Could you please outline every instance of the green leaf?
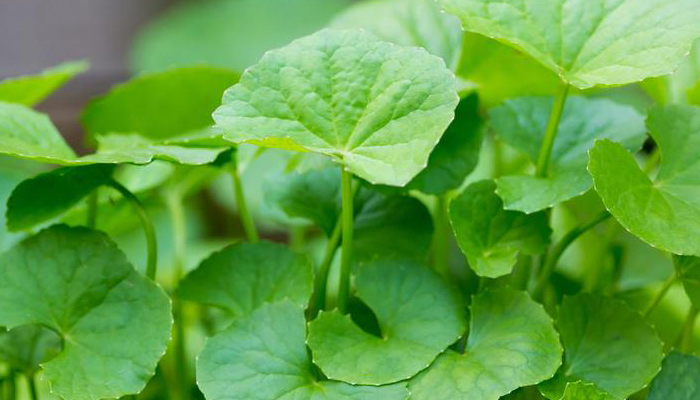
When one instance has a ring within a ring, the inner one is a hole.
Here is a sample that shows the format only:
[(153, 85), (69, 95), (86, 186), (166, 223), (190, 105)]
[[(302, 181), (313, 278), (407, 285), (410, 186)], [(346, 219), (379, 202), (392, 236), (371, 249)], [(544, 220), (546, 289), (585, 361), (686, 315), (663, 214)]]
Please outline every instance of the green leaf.
[(609, 211), (627, 230), (652, 246), (672, 253), (684, 255), (700, 255), (700, 165), (697, 155), (700, 150), (700, 109), (692, 106), (675, 105), (655, 108), (650, 111), (647, 123), (650, 133), (660, 148), (662, 159), (658, 174), (654, 182), (640, 169), (632, 155), (621, 146), (607, 140), (598, 141), (589, 154), (589, 171), (593, 179), (595, 188)]
[(238, 74), (229, 70), (202, 66), (173, 69), (158, 73), (141, 75), (123, 84), (115, 86), (110, 92), (92, 101), (86, 108), (82, 118), (82, 122), (88, 134), (128, 133), (135, 132), (154, 140), (167, 139), (187, 132), (212, 126), (211, 114), (220, 103), (223, 91), (238, 81)]
[(313, 284), (313, 267), (306, 256), (296, 254), (283, 245), (266, 242), (252, 244), (242, 243), (229, 246), (218, 252), (214, 253), (183, 279), (178, 287), (177, 294), (180, 298), (222, 308), (235, 317), (242, 317), (248, 315), (265, 303), (271, 303), (286, 299), (302, 309), (306, 306), (311, 296)]
[(539, 386), (541, 392), (548, 398), (554, 400), (560, 399), (564, 393), (567, 383), (580, 381), (594, 384), (600, 389), (613, 396), (624, 399), (645, 387), (659, 370), (663, 356), (661, 342), (654, 328), (647, 324), (643, 317), (620, 301), (603, 296), (590, 294), (580, 294), (572, 297), (565, 297), (558, 313), (557, 325), (565, 351), (565, 362), (555, 377)]
[(380, 385), (407, 379), (424, 369), (448, 346), (457, 340), (464, 331), (466, 322), (461, 298), (432, 270), (418, 262), (382, 260), (360, 266), (356, 277), (357, 295), (375, 314), (381, 331), (381, 338), (361, 330), (348, 316), (335, 311), (322, 313), (309, 324), (308, 344), (312, 351), (314, 361), (330, 379), (335, 379), (354, 384), (365, 384)]
[(647, 400), (692, 400), (700, 397), (700, 368), (700, 359), (692, 355), (686, 355), (673, 351), (666, 356), (663, 362), (661, 370), (651, 383)]
[(74, 167), (66, 167), (51, 171), (23, 181), (14, 189), (7, 202), (6, 221), (7, 226), (10, 231), (25, 230), (43, 222), (48, 221), (62, 214), (74, 206), (82, 199), (98, 187), (107, 183), (112, 179), (113, 165), (97, 165)]
[(421, 49), (397, 46), (377, 40), (374, 36), (363, 31), (323, 30), (312, 35), (295, 41), (283, 48), (266, 53), (260, 62), (245, 71), (239, 83), (225, 92), (222, 106), (213, 114), (217, 125), (225, 131), (224, 138), (236, 142), (254, 142), (264, 146), (303, 149), (331, 156), (356, 175), (373, 183), (403, 186), (425, 167), (430, 153), (453, 118), (458, 99), (454, 86), (454, 77), (441, 60)]
[(571, 382), (567, 383), (563, 396), (560, 400), (610, 400), (614, 399), (611, 396), (597, 388), (594, 384), (586, 383), (579, 381), (577, 382)]
[[(643, 116), (630, 106), (618, 104), (605, 98), (595, 99), (581, 97), (569, 97), (566, 102), (551, 156), (550, 167), (547, 178), (540, 178), (527, 175), (510, 175), (496, 179), (498, 195), (504, 200), (505, 208), (529, 213), (542, 210), (582, 194), (592, 188), (592, 181), (586, 170), (587, 152), (597, 139), (607, 138), (620, 143), (626, 148), (635, 152), (640, 149), (646, 137), (646, 129)], [(552, 107), (553, 99), (544, 97), (526, 97), (507, 101), (502, 105), (491, 110), (490, 115), (493, 128), (505, 143), (525, 153), (533, 163), (537, 160)]]
[(688, 256), (674, 256), (673, 259), (677, 275), (683, 283), (684, 288), (687, 295), (690, 299), (692, 304), (696, 307), (700, 307), (700, 258)]
[(510, 273), (519, 252), (532, 255), (544, 252), (550, 240), (551, 231), (545, 212), (528, 215), (521, 212), (504, 210), (502, 200), (495, 194), (496, 184), (492, 181), (480, 181), (470, 185), (458, 196), (451, 201), (449, 208), (449, 215), (458, 245), (467, 258), (471, 267), (478, 275), (493, 278)]
[(420, 172), (408, 185), (408, 189), (416, 189), (426, 194), (441, 195), (448, 191), (460, 187), (468, 175), (473, 171), (477, 164), (483, 139), (482, 128), (483, 121), (478, 112), (478, 98), (475, 94), (461, 100), (455, 111), (455, 118), (431, 153), (427, 167)]
[(40, 365), (50, 360), (62, 351), (62, 343), (60, 337), (50, 329), (37, 325), (22, 325), (3, 333), (0, 331), (0, 361), (6, 362), (13, 368), (21, 371), (28, 376), (33, 376), (38, 369)]
[(444, 59), (448, 67), (454, 70), (459, 60), (462, 37), (462, 31), (459, 19), (451, 15), (442, 12), (438, 4), (433, 0), (372, 0), (360, 2), (352, 6), (340, 14), (330, 23), (330, 27), (337, 29), (364, 29), (374, 34), (382, 40), (405, 46), (413, 46), (422, 47), (431, 53)]
[(134, 271), (123, 253), (102, 233), (83, 228), (71, 228), (58, 224), (16, 245), (0, 258), (0, 324), (10, 328), (27, 324), (41, 324), (55, 331), (63, 341), (63, 350), (57, 357), (43, 364), (44, 376), (51, 384), (53, 393), (72, 400), (93, 400), (119, 397), (140, 392), (154, 372), (157, 363), (164, 353), (169, 338), (172, 321), (169, 299), (163, 290), (151, 281)]
[(533, 301), (526, 293), (507, 288), (488, 289), (475, 296), (471, 306), (471, 327), (465, 353), (461, 354), (450, 350), (440, 356), (432, 366), (411, 380), (409, 386), (412, 400), (495, 400), (520, 387), (533, 385), (552, 377), (561, 363), (562, 349), (552, 321), (542, 306)]
[(84, 61), (75, 61), (73, 62), (68, 62), (46, 69), (38, 74), (9, 78), (0, 81), (0, 101), (21, 104), (31, 108), (42, 101), (51, 94), (77, 75), (88, 69), (88, 63)]
[(263, 305), (251, 314), (234, 322), (231, 327), (209, 339), (197, 361), (197, 383), (207, 399), (234, 400), (264, 399), (269, 400), (305, 399), (314, 400), (404, 400), (408, 398), (408, 393), (403, 384), (379, 387), (355, 386), (335, 381), (317, 380), (305, 345), (306, 323), (301, 309), (286, 301)]
[(562, 80), (582, 89), (598, 85), (628, 84), (648, 77), (665, 75), (673, 72), (690, 49), (693, 41), (700, 36), (700, 5), (694, 0), (626, 0), (604, 1), (574, 0), (553, 0), (544, 2), (537, 0), (440, 0), (446, 11), (455, 14), (462, 20), (464, 29), (506, 42), (523, 51), (560, 76)]

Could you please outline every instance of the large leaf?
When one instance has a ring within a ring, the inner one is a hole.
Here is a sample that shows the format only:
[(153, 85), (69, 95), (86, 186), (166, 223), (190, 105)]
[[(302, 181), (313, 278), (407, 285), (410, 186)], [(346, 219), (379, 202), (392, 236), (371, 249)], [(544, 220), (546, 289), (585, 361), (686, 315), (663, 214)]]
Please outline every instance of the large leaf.
[(402, 47), (379, 41), (372, 35), (363, 31), (324, 30), (295, 41), (283, 48), (266, 53), (259, 63), (246, 70), (239, 83), (225, 92), (222, 106), (213, 114), (217, 125), (225, 131), (224, 138), (236, 142), (256, 142), (262, 145), (312, 151), (331, 156), (356, 175), (373, 183), (403, 186), (425, 167), (430, 153), (453, 118), (458, 99), (454, 85), (454, 78), (441, 59), (417, 48)]
[(444, 59), (448, 67), (454, 70), (459, 60), (462, 37), (462, 31), (459, 19), (441, 11), (438, 4), (433, 0), (372, 0), (360, 2), (349, 8), (336, 17), (329, 26), (339, 29), (364, 29), (374, 34), (381, 39), (398, 45), (423, 47), (431, 53)]
[(381, 338), (361, 330), (348, 316), (341, 314), (337, 311), (323, 312), (309, 324), (308, 344), (312, 351), (314, 361), (330, 379), (335, 379), (354, 384), (384, 384), (407, 379), (424, 369), (448, 346), (457, 340), (463, 333), (466, 323), (461, 299), (438, 275), (426, 266), (412, 261), (392, 261), (384, 260), (366, 264), (360, 267), (356, 277), (357, 295), (375, 314), (381, 331)]
[(662, 159), (658, 174), (654, 182), (640, 169), (632, 155), (620, 145), (606, 140), (598, 141), (589, 154), (589, 171), (593, 179), (595, 188), (609, 211), (626, 229), (654, 247), (677, 254), (688, 255), (700, 255), (700, 169), (700, 160), (697, 155), (700, 150), (700, 109), (692, 106), (674, 105), (654, 108), (650, 111), (647, 123), (650, 133), (660, 148)]
[(562, 349), (552, 321), (541, 305), (537, 304), (525, 293), (506, 288), (489, 289), (475, 296), (471, 306), (471, 326), (465, 353), (460, 354), (450, 350), (440, 356), (433, 365), (410, 381), (411, 400), (495, 400), (520, 387), (533, 385), (552, 377), (561, 363)]
[(63, 339), (63, 351), (55, 358), (43, 365), (44, 376), (51, 384), (53, 392), (62, 397), (74, 400), (93, 400), (118, 397), (140, 392), (154, 372), (157, 363), (164, 353), (169, 338), (172, 320), (169, 300), (164, 291), (151, 281), (134, 271), (123, 253), (104, 234), (84, 228), (71, 228), (58, 224), (22, 242), (0, 257), (0, 325), (11, 327), (28, 324), (41, 324), (55, 331)]
[(672, 73), (690, 49), (693, 40), (700, 36), (700, 4), (693, 0), (616, 0), (612, 1), (562, 0), (541, 1), (537, 0), (439, 0), (446, 10), (460, 17), (466, 30), (478, 33), (507, 42), (520, 49), (559, 75), (563, 81), (580, 88), (587, 88), (592, 86), (633, 83), (648, 77)]
[(503, 201), (495, 194), (496, 184), (492, 181), (480, 181), (470, 185), (458, 196), (451, 201), (449, 208), (449, 215), (458, 245), (466, 256), (472, 269), (479, 275), (493, 278), (510, 273), (516, 261), (519, 252), (532, 255), (544, 252), (549, 242), (551, 232), (546, 214), (542, 212), (529, 215), (516, 211), (511, 211), (503, 209)]
[(6, 332), (0, 332), (0, 361), (4, 361), (13, 368), (21, 371), (31, 377), (38, 370), (40, 365), (50, 360), (60, 353), (62, 345), (60, 337), (50, 329), (37, 325), (22, 325), (10, 330)]
[[(586, 170), (587, 152), (597, 139), (607, 138), (620, 143), (626, 148), (635, 152), (640, 149), (646, 137), (646, 130), (643, 116), (630, 106), (620, 105), (606, 99), (593, 99), (581, 97), (570, 97), (567, 101), (562, 115), (552, 153), (547, 177), (540, 178), (528, 175), (512, 175), (499, 178), (496, 181), (498, 187), (496, 191), (504, 201), (506, 209), (513, 209), (529, 213), (545, 209), (588, 191), (592, 186), (592, 181)], [(490, 112), (491, 122), (494, 129), (504, 142), (528, 155), (532, 162), (536, 162), (543, 141), (553, 102), (552, 98), (536, 97), (526, 97), (507, 101)]]
[(286, 299), (302, 309), (306, 306), (311, 295), (313, 283), (313, 267), (306, 256), (296, 254), (285, 246), (266, 242), (252, 244), (242, 243), (229, 246), (215, 253), (201, 263), (199, 267), (186, 276), (179, 285), (177, 294), (180, 298), (219, 307), (236, 317), (241, 317), (249, 314), (265, 303), (280, 301)]
[(543, 394), (550, 399), (559, 400), (563, 395), (568, 382), (581, 381), (594, 384), (600, 389), (613, 396), (623, 399), (645, 387), (659, 370), (663, 356), (662, 344), (653, 327), (647, 324), (642, 316), (617, 300), (603, 296), (588, 294), (581, 294), (571, 297), (565, 297), (558, 313), (557, 324), (565, 351), (565, 362), (555, 377), (539, 386)]
[(209, 339), (197, 362), (197, 382), (206, 398), (210, 400), (248, 400), (252, 399), (279, 400), (305, 399), (314, 400), (405, 400), (409, 395), (403, 384), (379, 387), (355, 386), (336, 381), (318, 380), (305, 345), (306, 323), (302, 309), (285, 301), (263, 305), (249, 315), (235, 321), (229, 328)]
[(74, 62), (68, 62), (46, 69), (38, 74), (9, 78), (0, 81), (0, 101), (21, 104), (30, 107), (36, 105), (62, 86), (68, 81), (88, 68), (88, 64), (83, 61), (76, 61)]
[(651, 383), (647, 400), (692, 400), (700, 397), (700, 360), (698, 357), (691, 355), (686, 355), (673, 351), (666, 356), (663, 362), (661, 370)]
[(408, 189), (416, 189), (427, 194), (441, 195), (448, 191), (460, 187), (468, 175), (473, 171), (477, 164), (483, 139), (482, 128), (482, 119), (478, 112), (478, 97), (473, 94), (461, 100), (455, 111), (455, 118), (431, 153), (428, 164), (408, 185)]
[(700, 258), (689, 256), (673, 256), (674, 263), (677, 275), (682, 281), (686, 293), (695, 307), (700, 307)]

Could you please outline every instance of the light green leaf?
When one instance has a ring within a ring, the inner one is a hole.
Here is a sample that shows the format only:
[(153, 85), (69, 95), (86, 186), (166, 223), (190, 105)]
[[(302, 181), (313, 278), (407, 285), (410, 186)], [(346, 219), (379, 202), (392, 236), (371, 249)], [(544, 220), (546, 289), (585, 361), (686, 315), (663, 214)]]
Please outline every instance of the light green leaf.
[(283, 245), (266, 242), (254, 243), (256, 244), (241, 243), (229, 246), (222, 250), (211, 255), (181, 281), (177, 293), (180, 298), (222, 308), (237, 318), (249, 314), (265, 303), (271, 303), (286, 299), (302, 309), (306, 306), (311, 296), (313, 283), (313, 267), (306, 256), (296, 254)]
[(16, 103), (31, 107), (39, 103), (74, 77), (88, 69), (88, 63), (84, 61), (75, 61), (73, 62), (68, 62), (46, 69), (38, 74), (9, 78), (0, 81), (0, 101), (12, 103)]
[(483, 121), (478, 112), (478, 97), (473, 94), (461, 100), (455, 111), (455, 118), (431, 153), (427, 167), (420, 172), (408, 185), (408, 189), (416, 189), (427, 194), (441, 195), (448, 191), (460, 187), (468, 175), (473, 171), (477, 164), (483, 139), (482, 128)]
[[(529, 213), (542, 210), (582, 194), (592, 188), (592, 181), (586, 170), (587, 152), (597, 139), (607, 138), (620, 143), (626, 148), (635, 152), (640, 149), (646, 137), (646, 129), (643, 116), (632, 107), (601, 98), (569, 97), (566, 102), (551, 155), (550, 167), (546, 178), (540, 178), (527, 175), (510, 175), (496, 179), (498, 195), (504, 200), (505, 208)], [(527, 154), (532, 162), (536, 162), (543, 141), (553, 102), (552, 98), (542, 97), (526, 97), (507, 101), (500, 106), (491, 110), (490, 115), (493, 128), (505, 143)]]
[(673, 259), (677, 275), (682, 281), (686, 293), (695, 307), (700, 307), (700, 258), (688, 256), (674, 256)]
[(700, 4), (693, 0), (625, 0), (603, 1), (577, 0), (553, 0), (544, 2), (537, 0), (439, 0), (446, 10), (461, 18), (465, 30), (482, 34), (508, 43), (520, 49), (559, 75), (562, 80), (582, 89), (598, 85), (612, 85), (632, 83), (648, 77), (665, 75), (673, 72), (689, 51), (693, 41), (700, 36)]
[(640, 169), (632, 155), (621, 146), (607, 140), (598, 141), (589, 154), (589, 171), (593, 179), (595, 188), (609, 211), (627, 230), (652, 246), (672, 253), (686, 255), (700, 255), (700, 163), (697, 155), (700, 150), (700, 109), (692, 106), (673, 105), (650, 110), (647, 125), (650, 133), (660, 148), (662, 159), (658, 174), (654, 182)]
[(403, 384), (379, 387), (355, 386), (335, 381), (317, 380), (305, 345), (306, 323), (301, 309), (286, 301), (263, 305), (251, 314), (234, 322), (231, 327), (209, 339), (197, 362), (197, 380), (200, 388), (208, 400), (287, 400), (298, 399), (321, 400), (404, 400), (408, 398), (408, 393)]
[(382, 260), (363, 265), (359, 269), (356, 277), (357, 295), (376, 315), (381, 332), (381, 338), (361, 330), (349, 317), (336, 311), (322, 313), (309, 324), (308, 344), (312, 351), (314, 363), (330, 378), (354, 384), (365, 384), (380, 385), (407, 379), (424, 369), (448, 346), (457, 340), (463, 333), (466, 325), (462, 300), (434, 271), (417, 262)]
[(561, 363), (562, 349), (551, 319), (541, 305), (537, 304), (525, 293), (506, 288), (489, 289), (475, 296), (471, 306), (471, 327), (465, 353), (461, 354), (450, 350), (440, 356), (432, 366), (411, 380), (409, 386), (412, 400), (495, 400), (520, 387), (533, 385), (552, 377)]
[(666, 356), (663, 362), (661, 370), (651, 383), (647, 400), (692, 400), (700, 398), (700, 363), (700, 359), (692, 355), (686, 355), (673, 351)]
[(571, 382), (567, 383), (563, 396), (560, 400), (612, 400), (614, 398), (599, 389), (593, 384), (577, 381), (579, 382)]
[(451, 201), (449, 208), (449, 215), (458, 245), (467, 258), (471, 267), (478, 275), (493, 278), (510, 273), (515, 263), (519, 252), (532, 255), (544, 252), (549, 242), (551, 233), (546, 214), (542, 212), (529, 215), (516, 211), (503, 210), (503, 201), (495, 194), (496, 184), (492, 181), (480, 181), (470, 185), (458, 196)]
[(558, 313), (557, 324), (565, 351), (565, 362), (555, 377), (539, 386), (541, 392), (549, 399), (559, 400), (564, 393), (567, 383), (580, 381), (594, 384), (600, 389), (613, 396), (623, 399), (645, 387), (659, 370), (663, 356), (662, 344), (655, 330), (640, 315), (618, 300), (598, 295), (588, 294), (580, 294), (572, 297), (565, 297)]
[(382, 40), (405, 46), (412, 46), (423, 47), (431, 53), (444, 59), (448, 67), (454, 70), (459, 59), (462, 36), (462, 31), (459, 19), (441, 11), (439, 5), (433, 0), (372, 0), (360, 2), (341, 13), (331, 22), (329, 26), (336, 29), (364, 29), (374, 34)]
[(172, 321), (169, 299), (163, 290), (154, 283), (134, 271), (123, 253), (102, 233), (83, 228), (71, 228), (58, 224), (16, 245), (0, 258), (0, 324), (10, 328), (27, 324), (41, 324), (55, 331), (63, 341), (63, 351), (55, 358), (43, 364), (44, 378), (50, 381), (53, 393), (72, 400), (94, 400), (119, 397), (140, 392), (154, 372), (157, 363), (164, 353), (169, 338)]
[(323, 30), (312, 35), (295, 41), (283, 48), (266, 53), (260, 62), (245, 71), (239, 83), (226, 91), (222, 106), (213, 114), (217, 126), (225, 131), (224, 138), (236, 142), (252, 141), (268, 147), (300, 148), (331, 156), (356, 175), (373, 183), (403, 186), (426, 166), (430, 153), (453, 118), (458, 99), (454, 85), (454, 77), (441, 60), (421, 49), (397, 46), (377, 40), (374, 36), (363, 31)]
[(40, 364), (47, 362), (61, 352), (62, 348), (61, 338), (50, 329), (37, 325), (22, 325), (10, 330), (6, 332), (0, 332), (0, 361), (6, 362), (13, 368), (21, 371), (28, 376), (33, 376), (38, 369)]

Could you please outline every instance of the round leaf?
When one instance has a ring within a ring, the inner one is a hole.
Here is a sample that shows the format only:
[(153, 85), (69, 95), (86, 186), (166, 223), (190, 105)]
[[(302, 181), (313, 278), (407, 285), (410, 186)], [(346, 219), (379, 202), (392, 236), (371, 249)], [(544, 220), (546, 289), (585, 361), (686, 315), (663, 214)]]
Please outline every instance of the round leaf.
[(663, 362), (661, 370), (651, 383), (647, 400), (692, 400), (700, 397), (700, 360), (698, 357), (691, 355), (686, 355), (673, 351), (666, 356)]
[(0, 81), (0, 101), (20, 104), (31, 107), (39, 103), (51, 94), (77, 75), (85, 71), (88, 67), (88, 63), (83, 61), (76, 61), (72, 62), (68, 62), (46, 69), (38, 74), (9, 78)]

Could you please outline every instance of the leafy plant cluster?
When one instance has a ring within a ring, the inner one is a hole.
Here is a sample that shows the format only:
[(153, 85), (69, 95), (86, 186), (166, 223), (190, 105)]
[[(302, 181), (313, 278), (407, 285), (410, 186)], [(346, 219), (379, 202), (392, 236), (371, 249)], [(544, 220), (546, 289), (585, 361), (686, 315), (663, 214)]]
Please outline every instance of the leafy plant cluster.
[[(7, 231), (0, 240), (0, 338), (2, 400), (55, 395), (68, 400), (92, 400), (130, 396), (183, 399), (474, 400), (519, 399), (584, 400), (642, 399), (689, 400), (700, 398), (700, 368), (696, 324), (700, 301), (700, 84), (699, 53), (691, 47), (700, 34), (700, 4), (695, 0), (380, 0), (351, 5), (332, 20), (330, 26), (264, 54), (258, 61), (220, 57), (213, 64), (241, 62), (245, 72), (219, 66), (187, 66), (142, 74), (90, 102), (81, 119), (95, 152), (77, 156), (47, 116), (32, 107), (87, 67), (81, 62), (64, 64), (41, 73), (0, 81), (0, 145)], [(225, 197), (234, 199), (243, 238), (204, 241), (206, 227), (225, 215), (210, 197), (223, 187), (219, 178), (226, 177)], [(158, 65), (157, 58), (183, 54), (165, 19), (138, 46), (143, 65)], [(177, 14), (171, 24), (197, 28), (199, 23)], [(242, 0), (232, 7), (275, 7)], [(219, 57), (230, 44), (211, 41)], [(282, 227), (289, 240), (273, 235)]]

